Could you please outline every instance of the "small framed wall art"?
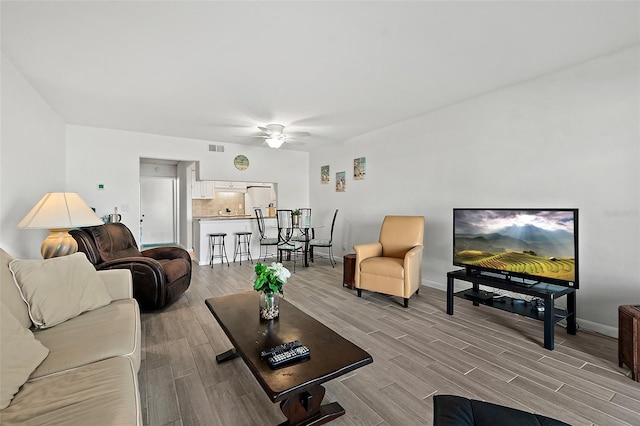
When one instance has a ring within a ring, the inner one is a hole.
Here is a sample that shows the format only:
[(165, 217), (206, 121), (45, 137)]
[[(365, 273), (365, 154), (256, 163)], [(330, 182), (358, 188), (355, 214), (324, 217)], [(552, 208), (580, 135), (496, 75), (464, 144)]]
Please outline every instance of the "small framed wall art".
[(326, 166), (321, 166), (321, 170), (320, 183), (323, 184), (329, 184), (330, 182), (330, 169), (329, 165), (324, 165)]
[(343, 171), (341, 172), (337, 172), (336, 175), (336, 192), (345, 192), (346, 188), (346, 173), (347, 172)]
[(353, 179), (356, 180), (364, 180), (366, 175), (366, 159), (365, 157), (361, 157), (353, 160)]

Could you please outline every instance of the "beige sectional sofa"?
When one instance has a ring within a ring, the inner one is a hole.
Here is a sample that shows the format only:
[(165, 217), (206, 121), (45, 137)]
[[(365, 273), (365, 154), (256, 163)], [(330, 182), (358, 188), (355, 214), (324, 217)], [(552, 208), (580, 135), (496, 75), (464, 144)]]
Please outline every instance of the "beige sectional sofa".
[[(96, 272), (104, 284), (111, 303), (88, 311), (51, 327), (36, 329), (23, 293), (15, 283), (9, 264), (13, 258), (0, 248), (0, 300), (6, 320), (7, 310), (45, 349), (41, 350), (47, 355), (19, 388), (6, 408), (0, 410), (0, 425), (88, 425), (92, 424), (109, 425), (142, 425), (137, 373), (140, 366), (141, 336), (139, 307), (132, 295), (131, 276), (129, 270), (112, 270)], [(4, 356), (16, 340), (6, 341), (4, 324), (0, 342)], [(8, 379), (0, 383), (1, 388), (5, 386)], [(2, 363), (10, 363), (11, 359), (4, 359)]]

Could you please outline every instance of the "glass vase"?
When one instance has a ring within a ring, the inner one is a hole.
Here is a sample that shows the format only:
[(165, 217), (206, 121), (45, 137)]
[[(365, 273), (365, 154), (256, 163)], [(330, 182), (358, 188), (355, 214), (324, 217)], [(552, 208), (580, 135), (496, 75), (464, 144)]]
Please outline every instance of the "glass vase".
[(280, 296), (278, 293), (268, 292), (260, 292), (260, 318), (265, 321), (272, 320), (278, 318), (279, 314), (279, 308)]

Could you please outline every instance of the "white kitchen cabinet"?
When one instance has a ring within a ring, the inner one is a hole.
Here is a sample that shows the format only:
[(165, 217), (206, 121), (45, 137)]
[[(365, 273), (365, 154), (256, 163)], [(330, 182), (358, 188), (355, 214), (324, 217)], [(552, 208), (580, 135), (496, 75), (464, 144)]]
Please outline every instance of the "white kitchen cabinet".
[(214, 181), (201, 181), (201, 191), (204, 196), (203, 197), (203, 198), (208, 199), (213, 199), (215, 190), (214, 187)]
[(200, 181), (192, 180), (192, 199), (214, 199), (214, 181)]
[(196, 180), (196, 174), (194, 169), (192, 172), (192, 199), (214, 199), (214, 181), (200, 181)]
[(199, 181), (194, 181), (196, 180), (192, 181), (192, 199), (198, 199), (202, 198), (201, 193), (201, 182)]
[(247, 188), (246, 182), (224, 181), (215, 181), (215, 191), (238, 192), (246, 192)]

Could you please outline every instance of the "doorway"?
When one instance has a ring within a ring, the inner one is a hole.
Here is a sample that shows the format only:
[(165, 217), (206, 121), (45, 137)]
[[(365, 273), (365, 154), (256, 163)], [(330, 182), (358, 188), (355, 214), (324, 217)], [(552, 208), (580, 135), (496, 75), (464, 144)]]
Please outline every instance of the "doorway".
[(140, 243), (142, 249), (158, 246), (173, 245), (178, 245), (178, 214), (177, 210), (178, 202), (177, 179), (173, 177), (152, 177), (140, 176), (140, 207), (141, 217), (140, 222)]

